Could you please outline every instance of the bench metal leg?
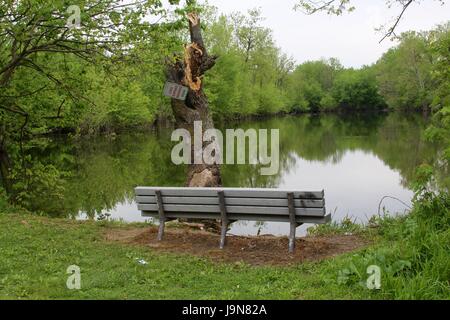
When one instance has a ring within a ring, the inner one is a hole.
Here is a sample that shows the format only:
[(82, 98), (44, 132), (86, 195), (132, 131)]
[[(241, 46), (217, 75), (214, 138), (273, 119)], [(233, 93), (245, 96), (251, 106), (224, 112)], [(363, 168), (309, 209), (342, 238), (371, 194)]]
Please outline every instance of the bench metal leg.
[(290, 227), (289, 245), (289, 253), (294, 253), (295, 249), (296, 232), (296, 228), (297, 228), (303, 224), (297, 223), (292, 224), (291, 222)]
[(162, 198), (161, 191), (155, 191), (157, 203), (158, 204), (159, 220), (160, 224), (159, 225), (157, 240), (160, 241), (162, 241), (164, 235), (164, 231), (166, 219), (165, 216), (164, 211)]
[(228, 227), (228, 223), (224, 221), (222, 221), (221, 230), (220, 248), (221, 249), (223, 249), (226, 243), (226, 235)]
[(221, 232), (220, 245), (220, 249), (223, 249), (226, 243), (226, 235), (229, 223), (226, 211), (225, 198), (224, 193), (223, 191), (219, 191), (218, 193), (220, 209), (221, 211)]
[(289, 246), (289, 251), (290, 253), (294, 253), (295, 249), (296, 230), (296, 228), (304, 224), (302, 223), (297, 223), (293, 224), (290, 224), (290, 229)]
[(288, 193), (288, 202), (290, 221), (290, 225), (289, 246), (289, 253), (294, 253), (295, 247), (295, 243), (296, 229), (298, 225), (296, 221), (295, 209), (294, 204), (294, 194), (292, 193)]
[(158, 241), (162, 241), (163, 239), (165, 225), (165, 221), (160, 221), (160, 223), (158, 233), (157, 239)]

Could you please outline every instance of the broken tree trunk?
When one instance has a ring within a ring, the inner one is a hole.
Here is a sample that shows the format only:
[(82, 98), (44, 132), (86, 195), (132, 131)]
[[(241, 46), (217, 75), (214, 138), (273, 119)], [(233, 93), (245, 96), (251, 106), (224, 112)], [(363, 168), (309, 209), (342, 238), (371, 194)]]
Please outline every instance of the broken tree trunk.
[[(213, 67), (217, 57), (208, 55), (207, 51), (204, 45), (201, 30), (200, 19), (196, 13), (188, 14), (191, 43), (184, 46), (184, 58), (177, 58), (174, 63), (169, 63), (167, 70), (167, 80), (171, 82), (186, 86), (189, 90), (185, 101), (172, 99), (171, 104), (176, 123), (176, 127), (185, 129), (189, 131), (192, 138), (194, 135), (194, 121), (202, 121), (202, 135), (206, 129), (214, 128), (214, 124), (210, 113), (207, 98), (203, 90), (203, 84), (202, 80), (204, 73)], [(189, 165), (186, 183), (186, 187), (216, 187), (221, 186), (221, 178), (219, 165), (216, 164), (210, 165), (203, 163)], [(191, 159), (194, 159), (194, 145), (192, 142), (191, 147)], [(203, 144), (203, 149), (209, 145), (212, 141), (205, 141)], [(213, 229), (217, 230), (218, 225), (214, 224)], [(203, 221), (205, 224), (210, 222)]]

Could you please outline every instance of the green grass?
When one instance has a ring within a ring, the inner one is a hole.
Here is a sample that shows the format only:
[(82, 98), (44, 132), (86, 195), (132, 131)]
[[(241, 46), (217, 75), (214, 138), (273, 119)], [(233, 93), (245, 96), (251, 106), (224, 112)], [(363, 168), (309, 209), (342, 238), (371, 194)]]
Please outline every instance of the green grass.
[[(109, 228), (135, 228), (143, 225), (127, 225), (109, 222), (87, 222), (41, 217), (2, 205), (0, 200), (0, 262), (0, 298), (5, 299), (395, 299), (449, 299), (449, 236), (448, 225), (439, 226), (439, 221), (448, 223), (447, 217), (433, 220), (437, 231), (427, 235), (429, 229), (415, 222), (417, 213), (405, 218), (392, 218), (374, 219), (370, 228), (351, 227), (347, 221), (341, 228), (364, 233), (376, 241), (373, 246), (353, 253), (316, 263), (311, 262), (287, 267), (262, 267), (250, 266), (243, 263), (221, 264), (197, 257), (156, 252), (147, 247), (135, 246), (105, 241), (103, 234)], [(367, 267), (373, 264), (379, 265), (382, 271), (381, 290), (370, 290), (366, 288)], [(66, 270), (69, 265), (78, 265), (81, 269), (82, 290), (68, 290), (66, 286), (67, 277)], [(334, 225), (326, 232), (333, 233), (340, 232), (341, 226)], [(149, 264), (141, 266), (136, 259), (145, 259)]]
[[(142, 247), (105, 242), (102, 235), (106, 228), (126, 228), (127, 226), (109, 223), (80, 222), (16, 214), (0, 214), (0, 298), (53, 299), (96, 299), (100, 298), (113, 299), (272, 299), (371, 298), (373, 293), (363, 288), (353, 291), (345, 290), (337, 281), (337, 275), (330, 262), (315, 264), (310, 263), (293, 267), (252, 267), (242, 263), (232, 264), (217, 264), (204, 259), (184, 255), (164, 254)], [(67, 267), (75, 264), (81, 267), (82, 287), (81, 291), (66, 289)], [(136, 259), (145, 259), (149, 265), (140, 265)]]

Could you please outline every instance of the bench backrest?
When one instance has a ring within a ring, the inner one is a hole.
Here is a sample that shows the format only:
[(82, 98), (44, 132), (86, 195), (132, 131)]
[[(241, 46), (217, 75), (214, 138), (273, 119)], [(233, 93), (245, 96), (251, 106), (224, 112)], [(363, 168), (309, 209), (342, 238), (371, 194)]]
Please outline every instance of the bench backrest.
[(142, 211), (143, 216), (158, 217), (158, 205), (156, 191), (160, 192), (164, 213), (169, 218), (219, 219), (221, 212), (219, 197), (219, 192), (223, 191), (226, 212), (230, 220), (272, 221), (289, 222), (288, 194), (292, 193), (294, 197), (294, 206), (297, 223), (323, 223), (327, 220), (325, 208), (324, 191), (305, 192), (292, 190), (270, 189), (224, 188), (194, 188), (138, 187), (135, 190), (138, 209)]

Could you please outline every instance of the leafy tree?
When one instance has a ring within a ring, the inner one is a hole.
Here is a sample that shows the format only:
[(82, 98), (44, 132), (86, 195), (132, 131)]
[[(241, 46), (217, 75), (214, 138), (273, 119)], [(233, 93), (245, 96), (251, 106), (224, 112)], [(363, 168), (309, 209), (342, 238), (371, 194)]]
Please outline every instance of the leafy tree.
[(205, 35), (211, 47), (211, 52), (220, 57), (215, 68), (207, 76), (206, 80), (208, 84), (206, 88), (214, 115), (221, 117), (232, 117), (242, 115), (269, 114), (285, 111), (286, 102), (285, 95), (287, 78), (294, 65), (293, 59), (284, 54), (277, 48), (273, 39), (271, 30), (261, 26), (262, 17), (259, 9), (249, 10), (247, 15), (235, 12), (230, 15), (222, 15), (218, 16), (216, 8), (210, 8), (206, 17)]
[(335, 82), (333, 89), (333, 97), (339, 106), (345, 109), (377, 109), (385, 107), (386, 105), (382, 97), (378, 92), (378, 88), (376, 78), (370, 73), (370, 69), (365, 68), (361, 70), (348, 69), (340, 73)]
[(402, 34), (399, 38), (400, 44), (396, 47), (388, 51), (377, 63), (378, 80), (381, 92), (390, 106), (399, 109), (417, 109), (421, 108), (424, 110), (428, 109), (432, 100), (431, 90), (434, 85), (431, 76), (433, 58), (430, 51), (427, 37), (427, 33), (420, 33), (410, 32)]
[[(73, 120), (72, 127), (76, 127), (79, 123), (81, 112), (100, 102), (103, 106), (97, 106), (97, 111), (101, 110), (112, 123), (123, 121), (128, 99), (134, 98), (134, 106), (141, 105), (146, 103), (139, 85), (132, 83), (130, 93), (135, 96), (127, 96), (126, 80), (107, 82), (105, 75), (109, 74), (119, 65), (134, 58), (135, 44), (144, 41), (158, 43), (162, 32), (167, 32), (179, 26), (177, 21), (164, 23), (151, 23), (144, 18), (150, 16), (163, 18), (168, 15), (159, 0), (125, 3), (119, 0), (92, 1), (72, 1), (70, 4), (75, 13), (79, 12), (79, 26), (73, 27), (67, 1), (0, 0), (0, 165), (1, 181), (6, 191), (14, 196), (31, 187), (25, 182), (30, 180), (28, 172), (34, 172), (30, 168), (35, 165), (27, 152), (26, 139), (37, 133), (44, 133), (53, 127), (64, 127)], [(104, 92), (102, 96), (87, 97), (86, 92), (93, 92), (91, 85)], [(107, 105), (105, 101), (106, 87), (110, 88), (112, 95), (108, 96), (113, 105)], [(142, 108), (129, 117), (135, 122)], [(122, 95), (113, 87), (122, 89)], [(47, 170), (43, 168), (40, 172), (44, 174)], [(43, 177), (35, 181), (46, 181)], [(179, 1), (170, 1), (173, 5)]]
[(288, 88), (288, 97), (289, 105), (293, 111), (309, 111), (316, 112), (320, 110), (330, 110), (337, 107), (331, 94), (336, 77), (344, 69), (337, 59), (332, 58), (328, 60), (306, 62), (296, 67), (296, 68), (289, 77)]
[(427, 138), (433, 141), (439, 141), (445, 144), (447, 147), (442, 156), (443, 162), (442, 167), (447, 170), (447, 185), (450, 181), (448, 171), (450, 160), (450, 53), (449, 49), (450, 45), (450, 24), (441, 26), (431, 33), (430, 38), (431, 46), (431, 50), (436, 62), (433, 67), (432, 74), (433, 79), (436, 83), (434, 91), (434, 98), (432, 103), (433, 109), (433, 115), (432, 124), (427, 131)]

